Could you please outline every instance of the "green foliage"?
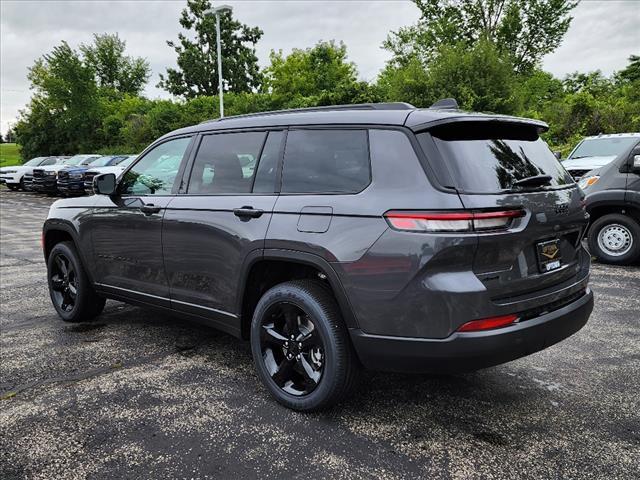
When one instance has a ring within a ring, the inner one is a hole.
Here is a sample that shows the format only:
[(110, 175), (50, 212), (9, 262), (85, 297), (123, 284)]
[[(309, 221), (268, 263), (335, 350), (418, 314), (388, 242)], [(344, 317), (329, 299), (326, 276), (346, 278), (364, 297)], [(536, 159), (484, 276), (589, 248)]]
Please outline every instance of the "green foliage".
[(142, 90), (150, 77), (150, 67), (148, 62), (140, 57), (136, 58), (124, 55), (126, 42), (120, 39), (118, 34), (94, 34), (94, 43), (89, 45), (81, 45), (80, 49), (84, 56), (85, 64), (94, 70), (99, 87), (112, 89), (120, 93), (138, 95)]
[(0, 143), (0, 167), (19, 165), (22, 163), (22, 159), (20, 150), (20, 146), (14, 143)]
[(29, 71), (28, 77), (35, 92), (28, 109), (23, 112), (15, 128), (18, 140), (22, 145), (25, 157), (32, 157), (42, 154), (60, 154), (81, 150), (92, 144), (100, 122), (98, 103), (98, 90), (94, 77), (94, 72), (66, 42), (62, 42), (50, 53), (37, 60)]
[[(180, 25), (191, 33), (178, 33), (178, 43), (169, 40), (167, 44), (174, 49), (177, 55), (177, 69), (167, 68), (166, 76), (160, 75), (158, 86), (177, 96), (192, 98), (202, 95), (215, 95), (218, 91), (218, 76), (216, 42), (216, 21), (214, 15), (204, 15), (204, 11), (211, 7), (209, 0), (187, 0), (187, 7), (181, 12)], [(224, 81), (223, 90), (231, 92), (250, 92), (258, 88), (262, 82), (254, 46), (264, 33), (257, 27), (250, 27), (233, 19), (231, 13), (225, 12), (220, 15), (222, 70)]]
[(443, 46), (438, 54), (429, 64), (428, 69), (424, 69), (418, 59), (414, 58), (399, 66), (388, 65), (379, 78), (379, 87), (387, 101), (408, 101), (416, 106), (427, 107), (442, 98), (455, 97), (462, 109), (512, 114), (517, 111), (518, 104), (515, 98), (515, 76), (509, 57), (500, 54), (494, 45), (487, 41), (480, 41), (472, 49), (463, 44), (452, 46)]
[(425, 64), (437, 55), (442, 46), (464, 44), (471, 47), (482, 40), (487, 40), (495, 44), (499, 51), (511, 56), (515, 70), (520, 73), (529, 71), (539, 64), (543, 56), (555, 50), (559, 45), (571, 22), (570, 12), (577, 5), (577, 1), (568, 0), (446, 0), (414, 0), (421, 13), (420, 19), (416, 25), (401, 28), (398, 32), (392, 32), (382, 46), (392, 52), (396, 63), (405, 64), (416, 56)]

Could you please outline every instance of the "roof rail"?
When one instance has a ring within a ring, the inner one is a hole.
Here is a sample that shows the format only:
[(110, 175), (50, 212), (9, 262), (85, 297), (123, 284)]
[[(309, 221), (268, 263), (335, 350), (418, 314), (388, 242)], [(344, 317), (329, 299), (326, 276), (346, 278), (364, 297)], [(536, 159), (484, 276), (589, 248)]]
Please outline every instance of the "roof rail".
[(410, 104), (403, 102), (388, 102), (386, 103), (366, 103), (358, 104), (336, 105), (322, 106), (302, 108), (250, 113), (203, 121), (202, 123), (207, 123), (227, 120), (232, 119), (265, 116), (292, 113), (299, 113), (316, 112), (342, 110), (411, 110), (417, 108)]
[(459, 109), (459, 106), (457, 102), (454, 98), (446, 98), (437, 101), (428, 108), (433, 109)]

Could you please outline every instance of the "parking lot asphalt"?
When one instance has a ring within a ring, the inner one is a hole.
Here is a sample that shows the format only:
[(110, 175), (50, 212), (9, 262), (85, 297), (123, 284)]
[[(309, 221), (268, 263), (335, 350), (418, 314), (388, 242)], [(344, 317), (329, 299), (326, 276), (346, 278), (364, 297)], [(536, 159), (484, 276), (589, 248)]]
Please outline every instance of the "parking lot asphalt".
[(220, 332), (110, 300), (103, 313), (94, 323), (66, 324), (57, 317), (48, 297), (44, 262), (39, 245), (41, 227), (52, 199), (32, 194), (11, 192), (2, 187), (0, 199), (0, 478), (52, 479), (103, 478), (477, 478), (514, 479), (531, 478), (638, 479), (640, 470), (640, 268), (594, 265), (591, 284), (596, 296), (595, 310), (587, 326), (571, 338), (540, 353), (497, 367), (466, 375), (426, 376), (368, 373), (356, 393), (342, 405), (328, 412), (299, 415), (273, 402), (255, 376), (248, 344)]

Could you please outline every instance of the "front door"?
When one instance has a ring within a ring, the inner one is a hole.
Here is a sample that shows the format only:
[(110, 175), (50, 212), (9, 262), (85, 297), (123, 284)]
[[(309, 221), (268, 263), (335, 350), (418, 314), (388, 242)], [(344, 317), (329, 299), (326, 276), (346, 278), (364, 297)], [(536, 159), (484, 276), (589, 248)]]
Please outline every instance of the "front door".
[(186, 191), (176, 196), (166, 210), (163, 226), (163, 242), (165, 265), (169, 282), (172, 308), (211, 319), (216, 326), (231, 333), (239, 333), (237, 304), (243, 265), (249, 256), (261, 253), (276, 199), (275, 186), (278, 161), (282, 147), (284, 133), (280, 131), (252, 131), (203, 135), (193, 162)]
[(162, 253), (162, 221), (167, 207), (171, 202), (181, 164), (186, 156), (192, 137), (180, 137), (163, 142), (149, 150), (126, 172), (118, 186), (118, 194), (111, 197), (99, 195), (88, 228), (92, 235), (95, 266), (95, 279), (99, 288), (115, 294), (133, 298), (140, 301), (152, 300), (155, 305), (169, 306), (169, 291)]

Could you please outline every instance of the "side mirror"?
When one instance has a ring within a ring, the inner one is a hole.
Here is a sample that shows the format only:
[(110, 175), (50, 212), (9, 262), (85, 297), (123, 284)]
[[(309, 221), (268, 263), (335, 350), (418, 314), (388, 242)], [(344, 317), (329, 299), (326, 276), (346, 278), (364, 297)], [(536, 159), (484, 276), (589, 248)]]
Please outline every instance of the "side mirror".
[(116, 178), (115, 174), (111, 173), (106, 173), (104, 174), (100, 174), (94, 177), (94, 189), (95, 193), (103, 195), (113, 195), (116, 190)]
[(562, 156), (562, 155), (560, 151), (554, 151), (553, 153), (556, 158), (556, 159), (561, 160)]

